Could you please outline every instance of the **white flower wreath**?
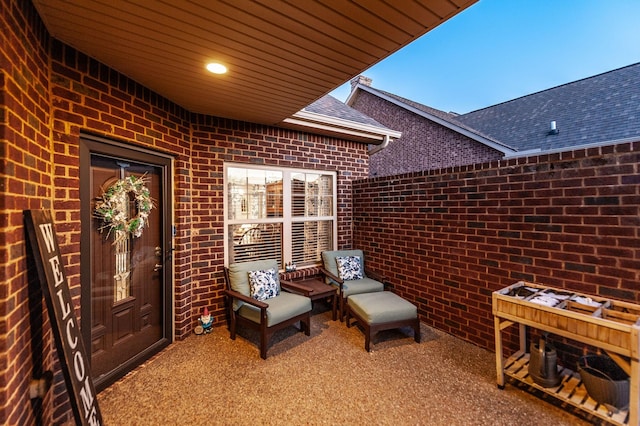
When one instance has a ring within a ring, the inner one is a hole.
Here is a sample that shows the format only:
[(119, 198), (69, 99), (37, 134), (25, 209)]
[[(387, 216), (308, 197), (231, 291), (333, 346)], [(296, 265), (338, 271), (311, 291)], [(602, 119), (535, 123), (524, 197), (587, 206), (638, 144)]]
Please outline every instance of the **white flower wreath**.
[[(99, 229), (108, 229), (108, 235), (113, 231), (125, 231), (121, 238), (129, 237), (129, 233), (135, 237), (141, 237), (144, 227), (148, 225), (148, 218), (150, 213), (154, 206), (150, 193), (145, 184), (144, 177), (129, 176), (125, 178), (117, 181), (106, 190), (96, 202), (94, 213), (97, 218), (102, 219), (105, 225)], [(128, 212), (129, 198), (131, 193), (134, 195), (137, 213), (135, 217), (129, 218)], [(116, 236), (116, 240), (121, 239)]]

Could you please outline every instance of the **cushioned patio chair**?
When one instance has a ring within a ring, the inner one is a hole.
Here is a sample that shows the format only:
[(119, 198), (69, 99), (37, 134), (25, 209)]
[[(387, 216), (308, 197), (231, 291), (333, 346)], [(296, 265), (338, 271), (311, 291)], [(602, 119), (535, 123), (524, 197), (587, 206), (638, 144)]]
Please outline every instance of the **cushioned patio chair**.
[(260, 332), (260, 357), (266, 360), (268, 343), (274, 332), (300, 322), (300, 328), (308, 337), (310, 333), (310, 314), (312, 307), (308, 288), (299, 286), (294, 283), (279, 279), (277, 260), (263, 260), (231, 264), (225, 271), (227, 304), (229, 311), (229, 322), (230, 338), (235, 341), (237, 324)]
[(383, 291), (386, 283), (387, 279), (381, 275), (370, 270), (366, 269), (364, 254), (362, 250), (338, 250), (336, 251), (326, 251), (322, 253), (323, 271), (326, 277), (326, 283), (339, 287), (339, 310), (340, 320), (343, 320), (346, 310), (346, 306), (348, 295), (377, 292)]

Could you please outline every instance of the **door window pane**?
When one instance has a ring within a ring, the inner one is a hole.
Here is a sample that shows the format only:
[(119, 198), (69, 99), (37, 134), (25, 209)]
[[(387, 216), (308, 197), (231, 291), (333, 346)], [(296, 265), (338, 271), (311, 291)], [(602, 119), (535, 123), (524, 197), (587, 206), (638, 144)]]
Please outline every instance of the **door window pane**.
[(127, 299), (131, 293), (131, 267), (130, 238), (124, 231), (116, 230), (116, 243), (114, 244), (115, 252), (114, 297), (114, 303)]

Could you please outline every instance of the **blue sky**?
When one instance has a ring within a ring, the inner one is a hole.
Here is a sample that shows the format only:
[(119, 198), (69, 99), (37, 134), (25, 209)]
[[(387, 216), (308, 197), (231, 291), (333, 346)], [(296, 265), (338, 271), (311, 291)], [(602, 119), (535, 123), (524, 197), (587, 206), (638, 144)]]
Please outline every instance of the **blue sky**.
[[(464, 113), (635, 63), (640, 62), (640, 0), (482, 0), (361, 74), (373, 79), (372, 86), (444, 111)], [(330, 94), (344, 102), (351, 88), (345, 83)]]

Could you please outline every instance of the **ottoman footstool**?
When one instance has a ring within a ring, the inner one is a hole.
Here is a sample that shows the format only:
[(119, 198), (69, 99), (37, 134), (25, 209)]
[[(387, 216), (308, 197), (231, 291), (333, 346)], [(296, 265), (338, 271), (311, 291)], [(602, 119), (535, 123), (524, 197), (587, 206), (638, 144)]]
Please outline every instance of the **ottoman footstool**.
[(351, 326), (350, 321), (351, 317), (355, 318), (364, 330), (365, 338), (365, 349), (370, 352), (370, 344), (372, 339), (379, 331), (409, 326), (413, 327), (414, 331), (414, 341), (420, 343), (420, 324), (418, 319), (416, 306), (393, 293), (388, 291), (379, 292), (359, 294), (349, 296), (347, 300), (347, 306), (346, 321), (347, 327)]

